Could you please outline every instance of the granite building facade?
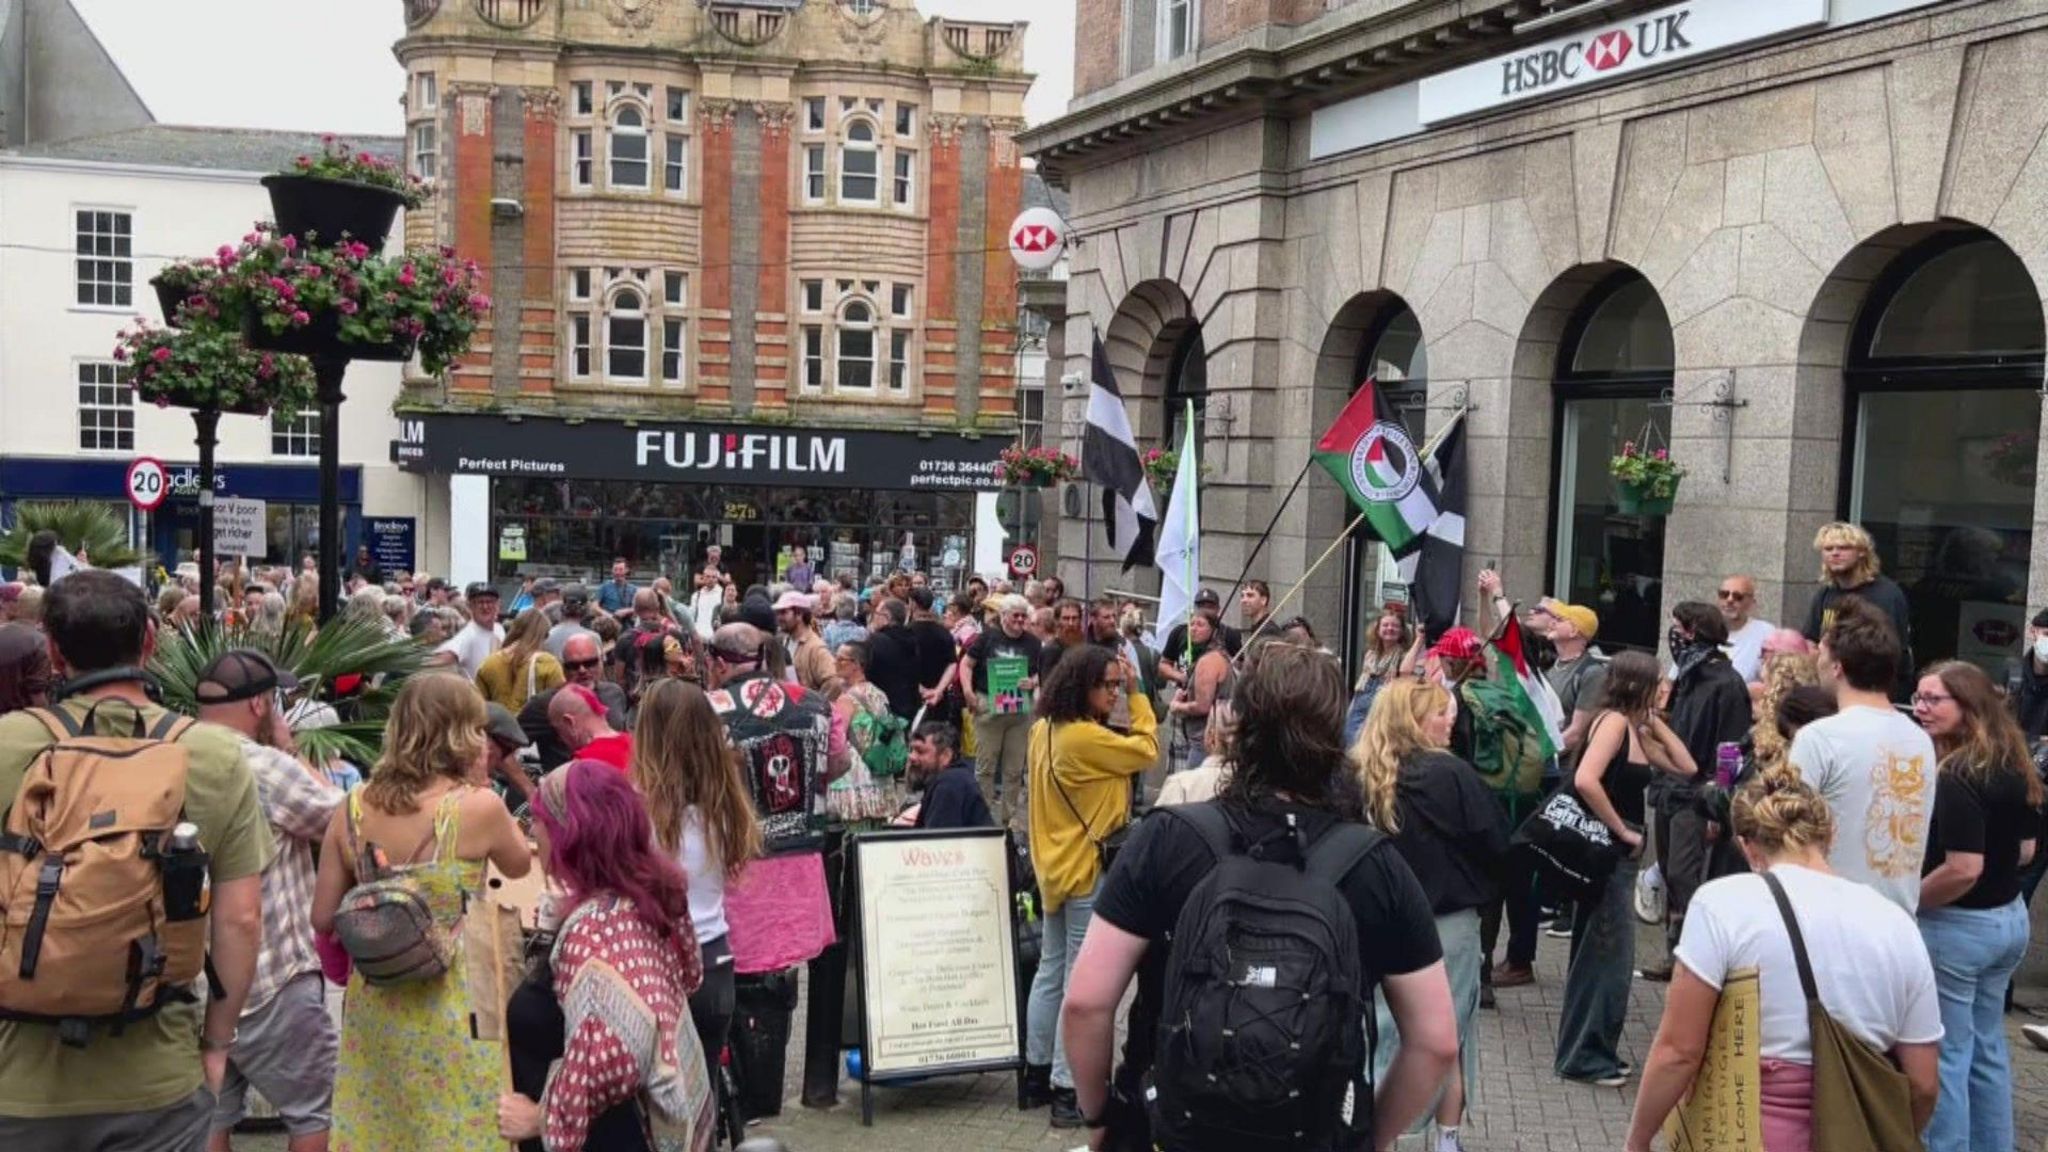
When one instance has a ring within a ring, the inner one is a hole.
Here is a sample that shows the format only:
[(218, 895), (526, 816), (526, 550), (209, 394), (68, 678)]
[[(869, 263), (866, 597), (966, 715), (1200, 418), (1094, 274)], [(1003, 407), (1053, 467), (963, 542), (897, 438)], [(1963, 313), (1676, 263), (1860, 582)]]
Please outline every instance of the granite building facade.
[[(1603, 645), (1657, 648), (1673, 603), (1710, 597), (1724, 573), (1754, 574), (1761, 618), (1800, 624), (1816, 582), (1815, 529), (1838, 517), (1863, 522), (1913, 602), (1916, 654), (2009, 666), (2031, 605), (2048, 598), (2048, 533), (2041, 521), (2042, 288), (2048, 277), (2048, 9), (2015, 0), (1731, 0), (1643, 3), (1139, 0), (1080, 0), (1076, 96), (1065, 116), (1022, 137), (1045, 177), (1070, 190), (1076, 234), (1068, 296), (1067, 372), (1085, 374), (1091, 333), (1104, 337), (1142, 440), (1167, 444), (1184, 397), (1196, 399), (1209, 480), (1202, 507), (1204, 580), (1228, 588), (1269, 523), (1274, 533), (1249, 569), (1281, 589), (1304, 574), (1351, 518), (1343, 496), (1318, 468), (1287, 498), (1316, 440), (1364, 377), (1394, 388), (1417, 438), (1466, 411), (1469, 456), (1468, 570), (1496, 561), (1519, 598), (1551, 593), (1601, 611)], [(1348, 654), (1396, 581), (1372, 545), (1345, 546), (1309, 579), (1297, 606)], [(1607, 462), (1629, 440), (1664, 446), (1689, 470), (1668, 516), (1624, 513)], [(1098, 527), (1069, 516), (1060, 543), (1060, 566), (1072, 587), (1118, 584)], [(1069, 395), (1066, 426), (1079, 429), (1081, 398)]]

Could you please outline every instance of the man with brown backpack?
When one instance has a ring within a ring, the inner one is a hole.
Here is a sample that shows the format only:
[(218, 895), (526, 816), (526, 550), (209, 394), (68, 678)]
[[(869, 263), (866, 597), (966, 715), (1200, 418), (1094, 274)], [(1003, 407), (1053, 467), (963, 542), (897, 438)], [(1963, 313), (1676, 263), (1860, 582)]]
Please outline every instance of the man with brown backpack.
[(154, 703), (144, 668), (155, 642), (147, 601), (140, 589), (110, 571), (72, 573), (49, 591), (44, 617), (55, 671), (66, 681), (59, 704), (0, 717), (0, 1083), (0, 1148), (18, 1152), (198, 1152), (206, 1143), (214, 1102), (255, 972), (261, 924), (260, 882), (272, 851), (255, 784), (234, 733), (181, 718)]

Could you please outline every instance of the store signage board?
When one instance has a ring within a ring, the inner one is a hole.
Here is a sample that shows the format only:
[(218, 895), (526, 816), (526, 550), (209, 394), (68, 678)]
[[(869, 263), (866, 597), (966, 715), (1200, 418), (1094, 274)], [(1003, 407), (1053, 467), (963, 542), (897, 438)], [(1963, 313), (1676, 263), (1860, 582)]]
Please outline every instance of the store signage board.
[(214, 550), (218, 556), (262, 557), (267, 555), (267, 506), (265, 501), (237, 498), (224, 498), (216, 501), (214, 509)]
[(402, 439), (392, 442), (392, 460), (406, 471), (587, 480), (951, 491), (999, 490), (998, 456), (1009, 443), (1005, 438), (855, 429), (766, 428), (761, 426), (641, 425), (594, 421), (575, 424), (546, 419), (509, 421), (493, 417), (429, 415), (404, 419)]
[(1692, 0), (1592, 27), (1419, 81), (1419, 119), (1430, 124), (1557, 94), (1635, 73), (1683, 63), (1756, 41), (1828, 22), (1828, 0)]
[(365, 532), (373, 563), (380, 574), (408, 573), (416, 569), (417, 519), (409, 517), (370, 517), (365, 519)]
[(1022, 1068), (1023, 996), (1017, 977), (1016, 929), (1007, 834), (1002, 828), (867, 833), (854, 840), (858, 917), (856, 951), (861, 1022), (863, 1122), (871, 1122), (873, 1081), (901, 1075), (926, 1076)]

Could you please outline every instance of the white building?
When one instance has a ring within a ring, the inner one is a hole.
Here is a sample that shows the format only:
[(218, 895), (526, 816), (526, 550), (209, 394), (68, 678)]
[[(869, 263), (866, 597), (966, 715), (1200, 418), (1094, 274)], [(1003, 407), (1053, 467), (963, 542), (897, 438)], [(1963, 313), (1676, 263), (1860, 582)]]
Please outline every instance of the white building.
[[(111, 356), (118, 333), (138, 316), (162, 321), (149, 278), (173, 259), (212, 253), (270, 215), (268, 196), (257, 180), (320, 145), (316, 134), (157, 125), (83, 22), (63, 0), (35, 0), (33, 21), (0, 21), (0, 112), (10, 147), (0, 151), (0, 525), (22, 501), (85, 500), (114, 504), (131, 518), (131, 538), (169, 565), (197, 550), (196, 431), (189, 411), (138, 404)], [(399, 431), (391, 408), (401, 382), (399, 365), (363, 363), (349, 369), (340, 429), (345, 563), (360, 543), (372, 546), (387, 566), (445, 567), (426, 543), (447, 533), (426, 530), (423, 482), (389, 464), (389, 446)], [(230, 415), (220, 420), (216, 494), (267, 501), (267, 560), (285, 562), (317, 548), (318, 415), (312, 412), (289, 422)], [(127, 465), (140, 455), (166, 463), (173, 479), (171, 498), (149, 516), (130, 511), (123, 483)], [(396, 156), (401, 142), (394, 138), (356, 141), (370, 151)], [(54, 77), (48, 85), (20, 82), (38, 75)]]

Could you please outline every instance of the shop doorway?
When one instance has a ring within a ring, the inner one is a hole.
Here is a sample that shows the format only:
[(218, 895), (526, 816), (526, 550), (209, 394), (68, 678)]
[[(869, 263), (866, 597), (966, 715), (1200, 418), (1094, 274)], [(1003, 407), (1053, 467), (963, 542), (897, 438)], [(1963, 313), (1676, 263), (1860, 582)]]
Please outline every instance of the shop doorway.
[(1899, 254), (1873, 285), (1851, 337), (1848, 366), (1842, 514), (1871, 533), (1883, 568), (1908, 594), (1912, 655), (1921, 666), (1952, 657), (1969, 661), (2002, 678), (2024, 637), (2041, 411), (2044, 329), (2039, 295), (2025, 266), (2007, 246), (1981, 229), (1960, 229), (1935, 235)]
[(1623, 514), (1608, 464), (1629, 440), (1668, 444), (1674, 351), (1669, 319), (1654, 289), (1639, 273), (1623, 268), (1600, 280), (1586, 295), (1564, 329), (1555, 378), (1554, 469), (1553, 491), (1557, 494), (1551, 538), (1550, 594), (1593, 609), (1601, 619), (1597, 642), (1607, 653), (1630, 648), (1655, 652), (1661, 635), (1665, 526), (1662, 516)]

